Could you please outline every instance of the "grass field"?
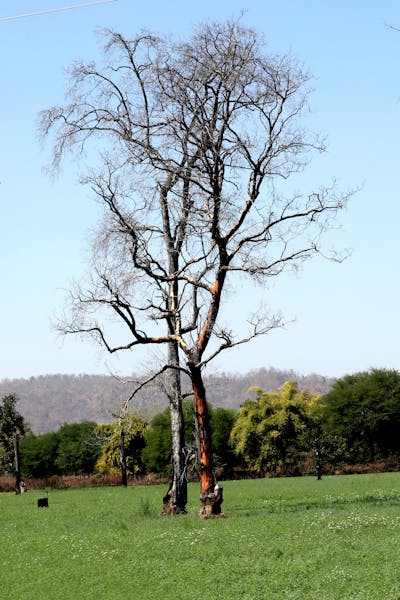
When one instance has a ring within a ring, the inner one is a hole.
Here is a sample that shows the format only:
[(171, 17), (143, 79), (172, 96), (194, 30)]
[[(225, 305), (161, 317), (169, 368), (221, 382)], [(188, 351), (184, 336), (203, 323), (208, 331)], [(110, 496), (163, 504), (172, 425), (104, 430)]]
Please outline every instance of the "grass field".
[(144, 600), (192, 600), (214, 598), (218, 600), (319, 599), (363, 599), (400, 600), (400, 473), (325, 477), (319, 482), (312, 478), (272, 479), (224, 482), (224, 509), (228, 518), (206, 521), (197, 519), (199, 489), (197, 484), (190, 485), (189, 514), (176, 517), (163, 517), (158, 514), (165, 487), (96, 488), (49, 492), (49, 508), (37, 509), (37, 500), (44, 492), (31, 491), (24, 495), (0, 494), (0, 600), (62, 600), (75, 599), (112, 600), (121, 598)]

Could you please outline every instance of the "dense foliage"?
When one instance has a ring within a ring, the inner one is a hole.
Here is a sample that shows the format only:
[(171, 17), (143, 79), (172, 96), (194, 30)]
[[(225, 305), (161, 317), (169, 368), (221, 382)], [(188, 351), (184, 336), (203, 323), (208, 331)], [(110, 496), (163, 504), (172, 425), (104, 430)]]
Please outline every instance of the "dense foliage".
[(346, 448), (346, 462), (358, 463), (371, 462), (400, 454), (400, 374), (397, 370), (373, 369), (369, 371), (346, 376), (336, 382), (330, 392), (324, 396), (325, 416), (325, 427), (327, 432), (343, 440)]
[(54, 431), (41, 435), (28, 434), (21, 443), (22, 472), (29, 477), (38, 478), (44, 478), (48, 476), (60, 474), (60, 470), (56, 462), (58, 447), (58, 434)]
[[(154, 416), (145, 434), (146, 440), (146, 446), (143, 452), (143, 460), (147, 471), (157, 473), (163, 475), (169, 475), (171, 470), (171, 423), (170, 408), (168, 407), (162, 412)], [(192, 401), (186, 399), (182, 404), (184, 423), (184, 435), (186, 447), (191, 448), (195, 447), (194, 416), (194, 407)]]
[(56, 433), (49, 433), (37, 436), (29, 435), (21, 442), (21, 451), (22, 471), (24, 475), (32, 477), (46, 477), (59, 474), (68, 475), (75, 475), (88, 474), (94, 471), (96, 462), (100, 453), (101, 448), (95, 433), (96, 424), (91, 422), (63, 424)]
[(164, 475), (169, 474), (170, 470), (171, 456), (171, 439), (170, 412), (169, 407), (162, 412), (154, 416), (145, 435), (146, 441), (146, 445), (143, 452), (143, 460), (147, 471), (157, 473)]
[(3, 397), (0, 407), (0, 471), (15, 472), (17, 458), (16, 453), (20, 438), (25, 435), (26, 427), (23, 416), (19, 413), (16, 407), (17, 401), (17, 397), (13, 394)]
[(235, 424), (231, 433), (231, 441), (237, 453), (243, 456), (247, 467), (259, 475), (263, 475), (269, 472), (273, 474), (283, 473), (298, 474), (300, 469), (313, 445), (314, 422), (313, 415), (313, 408), (318, 405), (319, 397), (311, 394), (307, 390), (299, 391), (296, 382), (286, 382), (279, 392), (265, 392), (257, 387), (253, 389), (256, 395), (256, 400), (250, 399), (246, 400), (240, 410)]
[(230, 442), (230, 436), (238, 414), (236, 410), (221, 408), (211, 409), (212, 443), (214, 451), (214, 457), (215, 465), (219, 472), (226, 477), (232, 474), (233, 469), (238, 465), (240, 461), (237, 456)]

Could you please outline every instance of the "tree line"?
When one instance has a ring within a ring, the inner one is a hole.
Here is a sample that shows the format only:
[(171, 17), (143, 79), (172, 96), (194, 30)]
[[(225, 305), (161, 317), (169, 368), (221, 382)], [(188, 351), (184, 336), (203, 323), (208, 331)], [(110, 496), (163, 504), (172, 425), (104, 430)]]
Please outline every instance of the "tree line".
[[(214, 464), (219, 479), (235, 477), (298, 475), (313, 473), (319, 477), (347, 464), (368, 463), (400, 457), (400, 441), (398, 434), (400, 423), (400, 372), (393, 370), (374, 369), (346, 376), (336, 382), (330, 392), (322, 396), (300, 389), (296, 382), (288, 381), (278, 391), (269, 392), (253, 387), (239, 410), (208, 407), (211, 421)], [(152, 473), (164, 477), (171, 476), (171, 412), (168, 408), (153, 417), (150, 422), (133, 413), (127, 413), (108, 425), (89, 422), (63, 424), (58, 431), (39, 435), (32, 434), (16, 408), (17, 400), (13, 395), (4, 397), (0, 406), (0, 471), (16, 474), (18, 486), (21, 477), (44, 478), (54, 475), (79, 475), (97, 473), (120, 475), (125, 478)], [(188, 479), (199, 477), (199, 446), (193, 402), (187, 399), (183, 402), (185, 475)]]

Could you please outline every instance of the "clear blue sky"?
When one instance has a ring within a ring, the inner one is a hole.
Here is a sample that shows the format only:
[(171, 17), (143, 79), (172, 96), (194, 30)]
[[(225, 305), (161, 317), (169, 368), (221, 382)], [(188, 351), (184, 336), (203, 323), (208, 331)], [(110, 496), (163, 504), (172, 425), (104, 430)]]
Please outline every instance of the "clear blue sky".
[[(245, 9), (244, 23), (264, 33), (271, 51), (293, 53), (315, 77), (309, 125), (326, 133), (330, 149), (316, 161), (298, 183), (304, 192), (336, 177), (342, 189), (363, 185), (341, 220), (344, 229), (333, 234), (328, 243), (354, 249), (351, 258), (339, 266), (319, 259), (307, 264), (301, 273), (276, 280), (272, 288), (263, 290), (241, 289), (226, 304), (226, 316), (244, 316), (243, 306), (261, 294), (274, 310), (280, 310), (287, 319), (296, 319), (284, 329), (224, 355), (211, 369), (229, 372), (247, 371), (261, 366), (292, 369), (298, 372), (339, 376), (373, 367), (400, 368), (399, 260), (400, 246), (399, 160), (400, 156), (400, 33), (387, 28), (387, 23), (400, 27), (400, 5), (398, 0), (293, 0), (201, 1), (141, 2), (118, 0), (111, 3), (0, 22), (1, 133), (0, 156), (0, 379), (55, 373), (106, 373), (111, 369), (126, 374), (143, 369), (149, 359), (141, 353), (125, 355), (113, 362), (89, 342), (71, 338), (61, 341), (51, 328), (51, 318), (62, 308), (66, 287), (84, 272), (87, 229), (96, 221), (96, 205), (77, 183), (75, 170), (66, 168), (54, 183), (42, 170), (49, 153), (41, 149), (36, 134), (37, 112), (62, 101), (66, 84), (64, 68), (77, 58), (96, 59), (100, 51), (95, 31), (108, 26), (130, 35), (145, 27), (163, 33), (186, 35), (200, 20), (236, 17)], [(3, 0), (0, 4), (0, 18), (77, 4), (80, 0)]]

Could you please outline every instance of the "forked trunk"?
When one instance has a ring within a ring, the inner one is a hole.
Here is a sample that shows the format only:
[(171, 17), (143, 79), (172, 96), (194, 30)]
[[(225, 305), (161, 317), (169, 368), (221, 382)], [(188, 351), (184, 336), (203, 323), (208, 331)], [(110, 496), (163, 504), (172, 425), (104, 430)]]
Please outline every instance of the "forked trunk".
[(200, 368), (189, 363), (194, 396), (195, 414), (199, 439), (200, 455), (200, 494), (201, 506), (199, 516), (202, 518), (210, 518), (222, 515), (221, 510), (221, 506), (223, 499), (223, 490), (216, 482), (213, 470), (213, 456), (210, 421), (206, 399), (206, 395)]
[[(167, 389), (170, 405), (171, 429), (171, 440), (172, 444), (171, 461), (171, 477), (168, 491), (163, 500), (163, 507), (162, 514), (177, 514), (186, 512), (187, 496), (187, 481), (184, 448), (185, 444), (184, 433), (184, 425), (182, 405), (181, 382), (180, 373), (178, 368), (173, 368), (168, 371)], [(168, 343), (168, 350), (169, 364), (179, 367), (179, 363), (178, 346), (173, 342)]]

